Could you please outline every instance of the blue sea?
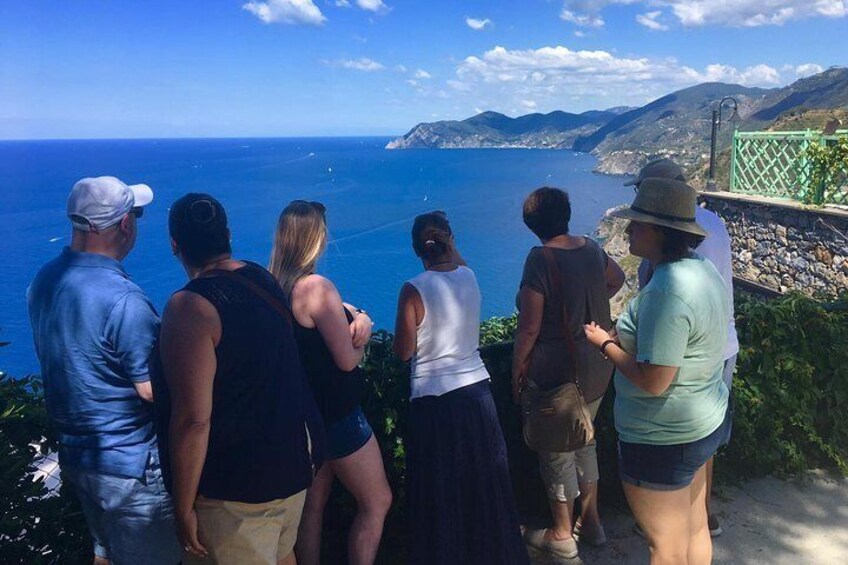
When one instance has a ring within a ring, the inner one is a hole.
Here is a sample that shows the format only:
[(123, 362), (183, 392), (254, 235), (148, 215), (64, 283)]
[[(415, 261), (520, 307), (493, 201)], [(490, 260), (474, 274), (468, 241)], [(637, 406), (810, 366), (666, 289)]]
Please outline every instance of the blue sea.
[(124, 264), (134, 280), (147, 292), (160, 312), (170, 294), (186, 283), (186, 275), (171, 254), (167, 232), (167, 213), (170, 203), (188, 191), (209, 192), (223, 203), (229, 215), (235, 256), (267, 265), (277, 215), (291, 199), (318, 200), (326, 204), (331, 240), (319, 271), (335, 282), (345, 300), (370, 311), (377, 328), (393, 329), (398, 291), (404, 281), (422, 270), (412, 251), (409, 234), (413, 218), (424, 211), (446, 210), (454, 229), (458, 247), (477, 274), (483, 296), (483, 317), (513, 313), (514, 299), (526, 252), (538, 242), (521, 222), (522, 199), (533, 189), (546, 184), (567, 189), (572, 197), (572, 233), (591, 233), (607, 208), (629, 201), (632, 194), (619, 179), (592, 174), (593, 156), (560, 150), (384, 150), (389, 138), (345, 138), (45, 141), (0, 142), (0, 340), (12, 343), (0, 349), (0, 370), (16, 376), (38, 371), (26, 309), (25, 291), (39, 268), (69, 243), (71, 229), (65, 214), (65, 197), (76, 180), (86, 176), (114, 175), (129, 183), (145, 182), (153, 188), (156, 197), (140, 221), (138, 243)]

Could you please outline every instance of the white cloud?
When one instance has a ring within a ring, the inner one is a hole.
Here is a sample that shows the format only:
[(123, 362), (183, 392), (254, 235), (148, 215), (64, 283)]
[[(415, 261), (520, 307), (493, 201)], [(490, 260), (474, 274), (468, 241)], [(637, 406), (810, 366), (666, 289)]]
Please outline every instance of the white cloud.
[(664, 31), (670, 28), (656, 20), (661, 16), (662, 12), (658, 10), (642, 14), (636, 15), (636, 21), (640, 24), (654, 31)]
[(338, 7), (346, 7), (344, 8), (350, 7), (350, 4), (348, 0), (335, 0), (335, 6)]
[(848, 0), (564, 0), (561, 18), (583, 26), (604, 21), (600, 13), (609, 6), (637, 4), (651, 8), (668, 8), (684, 26), (691, 27), (710, 25), (719, 25), (735, 27), (754, 27), (770, 25), (782, 25), (790, 21), (816, 17), (839, 18), (848, 16)]
[(472, 29), (478, 31), (485, 29), (488, 25), (490, 27), (493, 25), (490, 19), (478, 19), (469, 17), (465, 17), (465, 23)]
[(368, 11), (377, 13), (389, 11), (389, 7), (380, 0), (356, 0), (357, 5), (362, 9)]
[(465, 59), (456, 70), (460, 80), (474, 79), (486, 82), (523, 82), (532, 80), (535, 72), (549, 77), (555, 76), (567, 82), (579, 82), (590, 75), (596, 78), (602, 77), (614, 82), (625, 82), (635, 77), (650, 78), (651, 65), (647, 59), (637, 59), (617, 58), (605, 51), (573, 51), (564, 46), (546, 47), (534, 50), (508, 50), (503, 47), (497, 46), (480, 57), (472, 56)]
[(800, 65), (794, 69), (795, 72), (798, 77), (801, 78), (820, 73), (824, 71), (824, 69), (821, 65), (810, 63)]
[(746, 27), (754, 27), (768, 25), (781, 25), (792, 20), (814, 17), (826, 17), (835, 18), (848, 16), (848, 3), (843, 0), (663, 0), (663, 3), (669, 5), (682, 24), (689, 26), (695, 26), (715, 24)]
[(707, 66), (702, 73), (688, 67), (683, 67), (682, 70), (685, 76), (696, 82), (718, 82), (735, 83), (747, 86), (771, 86), (782, 83), (780, 73), (775, 69), (767, 65), (761, 64), (740, 70), (730, 66), (717, 64)]
[(251, 1), (243, 5), (243, 9), (253, 14), (265, 23), (307, 24), (314, 25), (322, 25), (327, 19), (312, 0), (268, 0), (263, 2)]
[(582, 38), (586, 36), (586, 33), (580, 30), (576, 30), (575, 32), (574, 30), (574, 36), (580, 38)]
[(432, 77), (428, 72), (422, 69), (417, 69), (414, 74), (414, 78), (419, 79), (431, 79)]
[(531, 100), (522, 100), (521, 102), (522, 106), (528, 109), (533, 110), (537, 108), (537, 104), (535, 101)]
[(369, 58), (361, 58), (354, 60), (344, 60), (340, 63), (342, 67), (350, 69), (368, 72), (373, 72), (385, 69), (383, 65)]
[(597, 28), (605, 26), (604, 20), (597, 14), (579, 14), (564, 8), (563, 9), (560, 14), (560, 19), (574, 24), (581, 27), (593, 27)]
[(467, 57), (457, 65), (455, 79), (446, 82), (460, 96), (496, 100), (500, 108), (529, 107), (524, 103), (531, 100), (541, 112), (575, 105), (574, 100), (583, 108), (622, 105), (640, 105), (676, 90), (704, 82), (720, 81), (750, 86), (770, 87), (797, 79), (795, 66), (782, 73), (775, 68), (762, 64), (741, 68), (724, 65), (710, 65), (697, 69), (683, 64), (672, 58), (661, 59), (635, 56), (620, 56), (604, 50), (573, 50), (563, 46), (550, 46), (537, 49), (513, 50), (498, 46), (479, 55)]

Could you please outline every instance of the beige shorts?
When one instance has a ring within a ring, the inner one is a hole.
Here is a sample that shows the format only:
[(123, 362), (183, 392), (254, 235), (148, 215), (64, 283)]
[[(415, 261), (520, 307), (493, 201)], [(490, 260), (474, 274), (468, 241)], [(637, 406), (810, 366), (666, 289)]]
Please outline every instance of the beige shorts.
[(198, 521), (198, 539), (208, 552), (208, 557), (201, 559), (189, 554), (184, 554), (183, 564), (248, 565), (276, 565), (279, 559), (285, 558), (293, 551), (306, 495), (306, 489), (287, 498), (259, 504), (253, 504), (198, 497), (195, 504)]
[[(546, 489), (550, 501), (566, 502), (573, 501), (580, 495), (579, 484), (599, 481), (599, 473), (597, 461), (596, 444), (594, 440), (585, 446), (573, 452), (558, 453), (544, 452), (538, 452), (541, 477)], [(589, 403), (588, 407), (593, 421), (598, 411), (602, 398)]]

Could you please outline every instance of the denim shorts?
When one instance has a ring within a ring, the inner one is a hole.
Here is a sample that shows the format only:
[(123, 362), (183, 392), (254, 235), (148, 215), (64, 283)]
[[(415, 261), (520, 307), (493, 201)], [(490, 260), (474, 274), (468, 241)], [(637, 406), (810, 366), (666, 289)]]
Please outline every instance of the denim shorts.
[(374, 433), (366, 419), (361, 407), (357, 407), (341, 419), (326, 426), (327, 448), (327, 459), (339, 459), (352, 454), (365, 445)]
[(182, 557), (182, 550), (177, 540), (172, 502), (164, 486), (157, 448), (154, 444), (151, 449), (144, 475), (138, 479), (106, 475), (69, 467), (62, 469), (62, 477), (72, 484), (80, 500), (88, 527), (94, 541), (94, 552), (96, 556), (108, 559), (114, 564), (166, 565), (179, 563)]
[(656, 445), (619, 442), (619, 473), (622, 481), (645, 489), (666, 491), (682, 489), (690, 485), (696, 472), (710, 459), (727, 438), (731, 416), (728, 410), (721, 425), (707, 437), (690, 443), (667, 445)]

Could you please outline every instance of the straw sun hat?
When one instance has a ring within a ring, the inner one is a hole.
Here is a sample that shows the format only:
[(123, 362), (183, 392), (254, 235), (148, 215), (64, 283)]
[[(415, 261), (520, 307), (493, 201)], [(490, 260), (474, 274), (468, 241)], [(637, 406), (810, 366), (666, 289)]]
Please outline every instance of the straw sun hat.
[(707, 233), (702, 227), (696, 223), (695, 214), (697, 203), (697, 192), (685, 182), (664, 178), (646, 178), (640, 184), (635, 199), (629, 208), (613, 211), (610, 215), (620, 218), (662, 226), (705, 237)]

